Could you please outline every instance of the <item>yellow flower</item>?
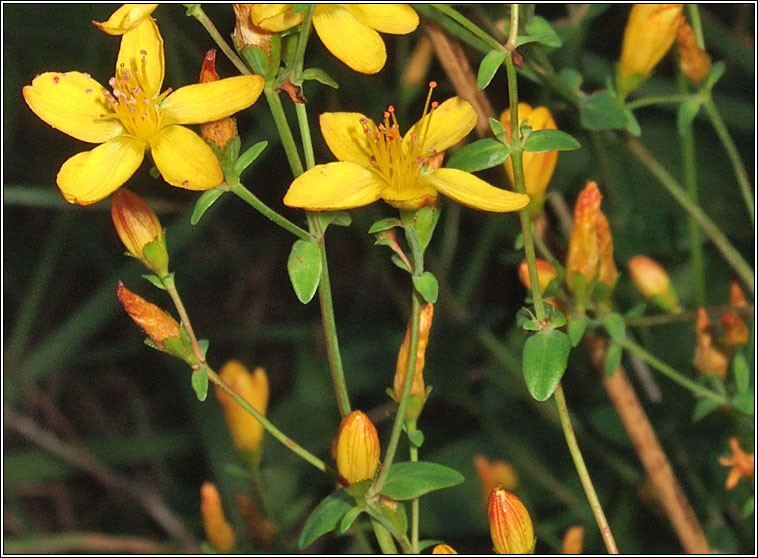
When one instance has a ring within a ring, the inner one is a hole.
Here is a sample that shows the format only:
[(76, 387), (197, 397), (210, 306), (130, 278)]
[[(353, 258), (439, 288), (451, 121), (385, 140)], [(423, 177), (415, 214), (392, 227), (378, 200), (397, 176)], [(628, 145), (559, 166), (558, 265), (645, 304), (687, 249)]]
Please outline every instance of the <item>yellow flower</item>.
[(496, 188), (471, 174), (457, 169), (438, 168), (444, 151), (464, 138), (474, 127), (477, 119), (475, 111), (469, 103), (458, 97), (451, 98), (440, 105), (433, 103), (429, 112), (430, 89), (423, 117), (402, 137), (391, 105), (384, 114), (384, 122), (378, 125), (360, 113), (325, 113), (320, 116), (320, 126), (327, 145), (340, 162), (318, 165), (301, 175), (293, 182), (284, 198), (285, 205), (318, 211), (348, 209), (367, 205), (381, 198), (394, 207), (401, 209), (416, 209), (435, 202), (439, 192), (469, 207), (496, 212), (516, 211), (528, 205), (529, 196)]
[(101, 30), (110, 35), (121, 35), (138, 27), (158, 6), (158, 4), (124, 4), (113, 13), (107, 21), (103, 22), (91, 22)]
[[(264, 437), (264, 428), (257, 420), (244, 409), (229, 395), (218, 387), (215, 393), (223, 409), (226, 420), (234, 445), (242, 452), (248, 453), (250, 458), (254, 460), (260, 459), (260, 450)], [(269, 395), (268, 379), (265, 370), (258, 366), (251, 375), (242, 363), (234, 360), (226, 362), (218, 375), (236, 392), (265, 417), (267, 410)]]
[(163, 41), (156, 24), (143, 9), (134, 8), (140, 15), (139, 22), (123, 33), (114, 77), (109, 80), (110, 92), (84, 72), (49, 72), (39, 75), (22, 91), (27, 104), (44, 122), (79, 140), (100, 145), (93, 150), (77, 154), (63, 164), (57, 176), (57, 184), (68, 202), (88, 205), (101, 200), (117, 190), (140, 167), (146, 148), (150, 149), (154, 163), (166, 182), (172, 185), (192, 190), (207, 190), (223, 182), (223, 174), (212, 150), (197, 134), (182, 125), (202, 123), (221, 119), (251, 105), (262, 92), (263, 78), (259, 76), (238, 76), (210, 83), (196, 84), (160, 93), (164, 75)]
[[(352, 69), (361, 73), (374, 74), (382, 69), (386, 61), (386, 49), (383, 41), (378, 32), (394, 34), (406, 34), (415, 30), (419, 22), (418, 14), (406, 4), (317, 4), (313, 14), (312, 22), (317, 34), (326, 48), (335, 56)], [(298, 25), (304, 18), (304, 12), (294, 13), (294, 4), (252, 4), (251, 15), (254, 25), (273, 32), (280, 32)]]
[[(535, 219), (541, 211), (545, 198), (547, 188), (557, 163), (558, 151), (550, 151), (539, 153), (533, 153), (524, 151), (522, 157), (525, 187), (526, 194), (530, 195), (531, 201), (529, 207), (530, 215)], [(526, 119), (532, 131), (545, 130), (556, 130), (557, 126), (549, 110), (545, 107), (540, 106), (533, 109), (528, 103), (518, 103), (519, 126)], [(504, 127), (509, 141), (511, 132), (510, 109), (506, 109), (501, 115), (500, 120)], [(505, 168), (511, 183), (515, 185), (512, 161), (510, 157), (505, 164)]]
[(437, 544), (433, 549), (432, 554), (458, 554), (451, 546), (444, 544)]
[(635, 89), (646, 79), (653, 69), (668, 51), (675, 40), (678, 26), (681, 20), (681, 15), (683, 4), (635, 4), (631, 10), (624, 34), (621, 55), (616, 78), (617, 88), (622, 98)]

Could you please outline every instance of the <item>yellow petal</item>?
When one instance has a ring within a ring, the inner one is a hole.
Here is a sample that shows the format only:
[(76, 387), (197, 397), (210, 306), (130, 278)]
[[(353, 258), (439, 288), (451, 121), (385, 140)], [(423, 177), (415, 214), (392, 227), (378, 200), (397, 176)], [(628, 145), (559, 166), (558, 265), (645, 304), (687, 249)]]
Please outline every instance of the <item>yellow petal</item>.
[[(407, 146), (411, 140), (411, 133), (415, 134), (423, 143), (423, 153), (428, 154), (433, 152), (439, 153), (458, 143), (462, 139), (476, 126), (477, 116), (473, 107), (466, 101), (459, 97), (454, 97), (444, 102), (414, 125), (412, 129), (403, 137), (403, 143)], [(429, 123), (428, 130), (425, 129)]]
[(87, 205), (100, 201), (115, 191), (129, 179), (140, 165), (144, 157), (145, 142), (130, 136), (120, 136), (110, 140), (90, 151), (77, 154), (66, 161), (62, 166), (57, 176), (57, 183), (67, 202), (83, 205)]
[(349, 112), (339, 112), (335, 113), (321, 113), (319, 120), (322, 134), (329, 148), (338, 160), (352, 162), (364, 166), (370, 165), (371, 151), (368, 138), (361, 124), (361, 120), (366, 119), (370, 124), (374, 124), (361, 113)]
[(422, 207), (429, 205), (436, 200), (438, 193), (428, 182), (416, 181), (412, 187), (399, 188), (386, 183), (380, 195), (384, 201), (395, 208), (406, 210), (416, 210)]
[(497, 188), (469, 173), (456, 169), (440, 168), (420, 178), (419, 182), (426, 183), (444, 195), (462, 204), (472, 208), (495, 212), (502, 212), (517, 211), (527, 206), (529, 202), (529, 196)]
[(324, 165), (318, 165), (301, 175), (293, 182), (284, 198), (284, 204), (291, 207), (296, 207), (311, 210), (336, 210), (349, 209), (367, 205), (379, 199), (384, 182), (373, 172), (359, 165), (348, 162), (338, 162)]
[(157, 8), (158, 4), (124, 4), (113, 13), (107, 21), (101, 23), (92, 21), (96, 26), (103, 31), (111, 35), (121, 35), (137, 26), (144, 18), (149, 16)]
[(272, 32), (280, 32), (291, 28), (297, 25), (303, 20), (304, 16), (303, 12), (296, 14), (294, 12), (292, 4), (252, 4), (250, 10), (251, 18), (254, 24)]
[(150, 139), (151, 152), (155, 165), (165, 181), (174, 186), (192, 190), (205, 190), (218, 186), (223, 180), (223, 173), (215, 155), (209, 146), (195, 133), (189, 129), (182, 126), (174, 125), (163, 128)]
[(49, 72), (36, 76), (31, 85), (23, 88), (24, 99), (35, 114), (51, 126), (79, 140), (94, 143), (102, 143), (123, 133), (124, 128), (118, 119), (103, 119), (100, 115), (113, 113), (104, 96), (105, 89), (88, 75), (78, 72)]
[(357, 19), (365, 25), (370, 27), (380, 32), (395, 34), (406, 34), (415, 30), (419, 23), (419, 17), (413, 8), (406, 4), (346, 4), (344, 7)]
[(349, 11), (338, 5), (325, 5), (316, 6), (313, 17), (313, 25), (322, 42), (331, 53), (352, 69), (362, 73), (373, 74), (381, 70), (386, 61), (386, 52), (384, 43), (379, 34), (356, 19)]
[(263, 77), (255, 75), (247, 75), (228, 78), (217, 81), (191, 85), (180, 88), (170, 94), (160, 106), (162, 127), (174, 124), (194, 124), (215, 121), (236, 113), (248, 107), (254, 103), (262, 92), (264, 81)]
[(164, 77), (165, 66), (163, 41), (155, 21), (150, 17), (146, 17), (134, 28), (122, 36), (116, 67), (116, 74), (120, 75), (126, 67), (134, 74), (140, 77), (140, 83), (150, 98), (159, 95)]

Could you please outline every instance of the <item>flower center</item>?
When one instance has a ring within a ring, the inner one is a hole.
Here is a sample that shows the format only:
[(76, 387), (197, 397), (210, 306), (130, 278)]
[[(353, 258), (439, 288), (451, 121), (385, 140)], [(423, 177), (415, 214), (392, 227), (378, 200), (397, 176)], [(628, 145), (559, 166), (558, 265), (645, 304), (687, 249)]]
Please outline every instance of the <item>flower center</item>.
[(431, 158), (436, 154), (436, 149), (426, 153), (424, 148), (434, 110), (439, 104), (435, 101), (430, 103), (432, 92), (437, 84), (432, 80), (422, 116), (415, 130), (410, 133), (410, 138), (403, 142), (393, 106), (389, 106), (383, 115), (384, 119), (378, 126), (364, 118), (360, 122), (365, 133), (368, 137), (372, 155), (370, 160), (372, 169), (376, 172), (390, 185), (398, 191), (407, 191), (413, 188), (420, 174), (426, 171)]
[(157, 104), (171, 92), (171, 87), (155, 98), (150, 97), (153, 90), (150, 85), (146, 69), (147, 65), (147, 51), (141, 50), (141, 64), (139, 68), (129, 68), (121, 63), (116, 76), (111, 78), (108, 82), (112, 89), (112, 93), (107, 91), (103, 93), (113, 109), (113, 114), (100, 115), (104, 118), (116, 118), (121, 121), (129, 134), (147, 142), (160, 128), (160, 112)]

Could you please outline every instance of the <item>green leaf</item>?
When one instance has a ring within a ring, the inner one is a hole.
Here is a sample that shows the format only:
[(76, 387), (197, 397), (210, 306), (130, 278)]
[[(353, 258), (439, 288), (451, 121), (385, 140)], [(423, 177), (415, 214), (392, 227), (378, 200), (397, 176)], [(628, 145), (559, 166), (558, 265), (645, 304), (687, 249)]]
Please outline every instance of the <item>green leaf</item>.
[(206, 399), (208, 391), (208, 381), (207, 368), (204, 366), (199, 369), (193, 371), (191, 378), (192, 387), (196, 394), (198, 400), (202, 402)]
[(612, 340), (618, 343), (622, 343), (626, 338), (626, 332), (624, 319), (620, 314), (612, 312), (602, 317), (602, 323)]
[[(400, 269), (409, 273), (413, 272), (408, 268), (403, 260), (396, 254), (392, 254), (391, 257), (391, 261)], [(379, 243), (378, 241), (377, 244)]]
[(245, 151), (237, 160), (235, 164), (235, 170), (238, 176), (241, 175), (244, 170), (257, 159), (267, 146), (268, 142), (264, 140), (256, 143)]
[(395, 504), (396, 508), (394, 510), (389, 505), (382, 503), (380, 507), (382, 515), (393, 526), (397, 532), (404, 534), (407, 532), (408, 524), (407, 516), (405, 507), (402, 502), (396, 502)]
[(505, 59), (506, 55), (505, 51), (496, 50), (492, 50), (485, 55), (479, 67), (477, 77), (477, 90), (483, 90), (488, 86)]
[(326, 85), (335, 89), (339, 89), (339, 84), (322, 69), (318, 68), (309, 68), (302, 71), (299, 77), (303, 80), (315, 80), (322, 84)]
[(559, 76), (564, 83), (573, 91), (578, 92), (583, 82), (583, 78), (582, 74), (573, 68), (564, 68), (559, 72)]
[(546, 312), (550, 307), (553, 310), (549, 310), (549, 328), (552, 329), (558, 328), (566, 325), (567, 321), (566, 317), (560, 310), (556, 309), (550, 305), (546, 303)]
[(749, 370), (746, 358), (743, 352), (741, 351), (735, 354), (732, 364), (734, 378), (738, 393), (745, 393), (749, 388)]
[(321, 221), (322, 230), (325, 230), (331, 224), (339, 226), (348, 227), (352, 222), (352, 216), (346, 211), (325, 211), (317, 213)]
[(397, 500), (407, 500), (416, 498), (433, 491), (457, 485), (464, 481), (464, 477), (458, 472), (448, 467), (435, 463), (419, 461), (409, 462), (393, 463), (391, 467), (381, 494)]
[(521, 326), (524, 330), (529, 331), (542, 331), (542, 326), (535, 320), (530, 319), (523, 322)]
[(345, 534), (355, 521), (365, 510), (361, 508), (356, 506), (354, 507), (344, 515), (339, 525), (339, 530), (341, 534)]
[(697, 422), (701, 420), (721, 406), (721, 403), (708, 398), (701, 398), (695, 406), (693, 412), (692, 421), (693, 423)]
[(741, 510), (741, 515), (743, 519), (747, 519), (754, 514), (755, 505), (755, 499), (752, 495), (744, 504)]
[(413, 276), (412, 279), (414, 286), (419, 293), (423, 297), (426, 302), (434, 304), (437, 300), (439, 287), (436, 277), (429, 271), (425, 271), (421, 276)]
[(245, 60), (255, 73), (265, 77), (268, 75), (270, 68), (270, 63), (268, 55), (262, 47), (256, 46), (245, 46), (241, 52)]
[(163, 345), (167, 351), (174, 356), (183, 360), (187, 358), (191, 354), (192, 350), (191, 346), (185, 341), (176, 337), (170, 337), (163, 340)]
[(608, 345), (604, 362), (604, 372), (606, 377), (608, 378), (612, 377), (615, 371), (620, 365), (623, 352), (622, 346), (617, 343), (613, 342)]
[(415, 214), (413, 221), (422, 254), (426, 250), (431, 240), (441, 214), (441, 206), (437, 205), (435, 206), (428, 206), (420, 208)]
[(753, 415), (754, 411), (754, 394), (751, 392), (745, 392), (735, 395), (732, 399), (732, 403), (734, 407), (746, 414)]
[(300, 533), (298, 545), (301, 550), (307, 547), (314, 541), (321, 536), (335, 529), (340, 523), (342, 519), (354, 506), (352, 499), (343, 490), (339, 490), (323, 499), (309, 516), (306, 521)]
[(319, 283), (322, 269), (322, 262), (320, 252), (318, 247), (315, 243), (298, 239), (294, 244), (290, 253), (287, 265), (289, 275), (294, 291), (301, 303), (306, 304), (313, 298)]
[(577, 347), (582, 338), (586, 329), (587, 323), (586, 317), (574, 317), (568, 322), (567, 333), (569, 337), (572, 347)]
[(624, 111), (627, 121), (626, 129), (629, 133), (635, 137), (641, 137), (641, 129), (639, 124), (632, 110), (625, 108)]
[(724, 73), (726, 68), (723, 61), (718, 61), (713, 64), (709, 73), (706, 77), (704, 81), (703, 87), (708, 90), (712, 89), (714, 85), (718, 82)]
[(410, 443), (417, 448), (420, 448), (423, 444), (424, 440), (424, 436), (422, 430), (415, 430), (407, 433)]
[(499, 141), (504, 143), (507, 138), (507, 134), (505, 129), (501, 122), (497, 119), (490, 117), (488, 120), (489, 125), (493, 133)]
[(562, 40), (553, 29), (548, 21), (540, 16), (535, 15), (530, 18), (525, 27), (525, 29), (529, 36), (544, 46), (557, 48), (562, 46)]
[(527, 387), (531, 395), (539, 401), (545, 401), (551, 396), (566, 369), (568, 357), (571, 347), (571, 342), (566, 334), (558, 330), (539, 331), (528, 338), (524, 346), (522, 356), (522, 368)]
[(499, 141), (491, 138), (486, 138), (474, 142), (466, 146), (459, 150), (451, 156), (446, 165), (449, 168), (454, 168), (468, 172), (475, 172), (497, 166), (505, 162), (510, 154), (509, 148)]
[(396, 227), (403, 227), (402, 223), (399, 219), (395, 218), (386, 218), (378, 221), (372, 224), (368, 231), (369, 234), (373, 234)]
[(196, 225), (200, 220), (204, 214), (226, 190), (217, 187), (206, 191), (199, 197), (196, 203), (190, 220), (192, 225)]
[(142, 277), (156, 287), (162, 290), (166, 290), (162, 280), (156, 275), (152, 274), (143, 274)]
[(627, 125), (627, 117), (623, 107), (621, 107), (617, 99), (613, 93), (607, 90), (604, 90), (593, 94), (582, 101), (580, 108), (580, 120), (583, 127), (587, 129), (595, 131), (613, 129), (626, 129)]
[(551, 151), (563, 151), (579, 149), (581, 147), (578, 141), (568, 134), (558, 130), (538, 130), (531, 133), (526, 140), (524, 144), (524, 150), (533, 153), (541, 153)]
[(199, 339), (197, 342), (203, 356), (205, 359), (209, 345), (209, 341), (206, 339)]
[(692, 96), (684, 100), (679, 106), (677, 114), (677, 130), (680, 135), (684, 135), (690, 128), (693, 121), (700, 109), (701, 103), (698, 97)]

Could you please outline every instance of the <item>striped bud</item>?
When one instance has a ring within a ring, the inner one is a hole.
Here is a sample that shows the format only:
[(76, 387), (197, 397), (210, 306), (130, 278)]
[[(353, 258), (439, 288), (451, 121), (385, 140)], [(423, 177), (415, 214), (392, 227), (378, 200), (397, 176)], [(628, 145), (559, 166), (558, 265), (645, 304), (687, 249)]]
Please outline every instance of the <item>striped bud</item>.
[(358, 482), (372, 479), (379, 465), (380, 449), (378, 435), (375, 427), (366, 414), (360, 411), (353, 411), (344, 417), (340, 425), (336, 448), (336, 458), (337, 468), (342, 482), (346, 487)]

